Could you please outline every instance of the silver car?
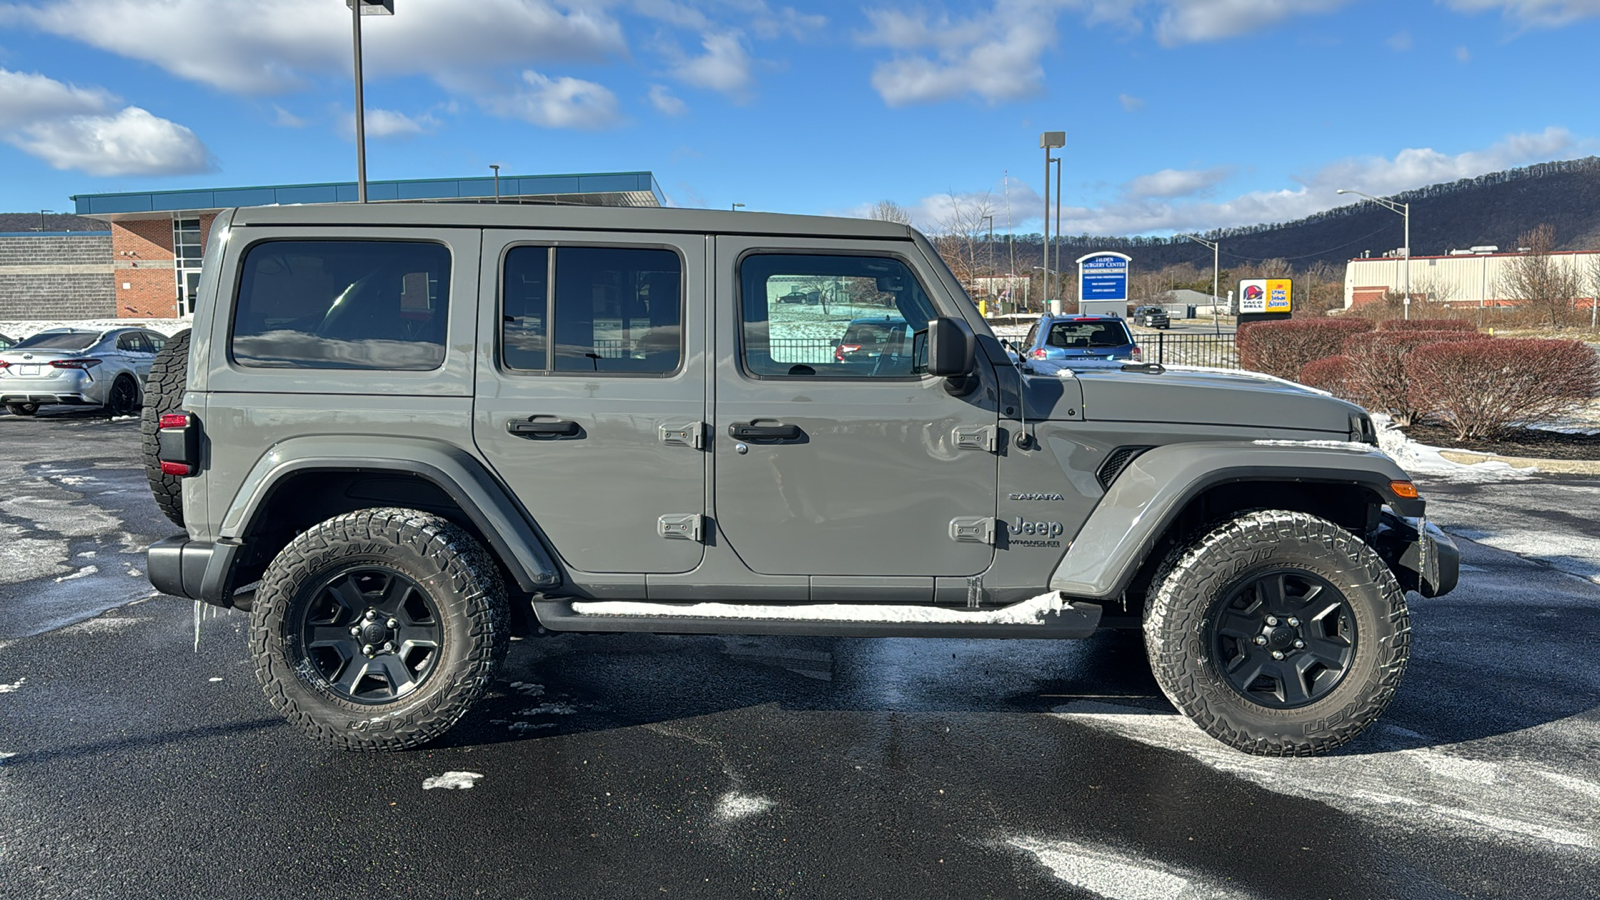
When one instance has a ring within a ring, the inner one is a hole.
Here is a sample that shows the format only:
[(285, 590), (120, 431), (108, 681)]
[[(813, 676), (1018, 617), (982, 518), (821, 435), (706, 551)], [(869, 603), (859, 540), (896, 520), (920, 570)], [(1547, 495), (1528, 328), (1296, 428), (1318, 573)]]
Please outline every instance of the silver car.
[(33, 416), (42, 404), (101, 405), (113, 416), (131, 414), (142, 402), (145, 382), (154, 359), (167, 338), (158, 332), (137, 328), (58, 328), (41, 331), (0, 352), (0, 401), (13, 416)]

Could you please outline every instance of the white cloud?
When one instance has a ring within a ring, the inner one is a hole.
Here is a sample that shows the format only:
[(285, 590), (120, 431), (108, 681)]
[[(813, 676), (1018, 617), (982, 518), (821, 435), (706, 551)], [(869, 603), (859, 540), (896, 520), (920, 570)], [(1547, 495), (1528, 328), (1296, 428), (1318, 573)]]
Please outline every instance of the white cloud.
[(274, 104), (271, 108), (274, 110), (275, 116), (272, 124), (279, 127), (296, 128), (305, 127), (308, 123), (305, 119), (291, 113), (282, 107)]
[(1445, 0), (1450, 7), (1460, 12), (1477, 13), (1498, 8), (1506, 18), (1518, 20), (1525, 25), (1543, 27), (1561, 27), (1585, 18), (1600, 17), (1600, 0)]
[[(314, 75), (348, 74), (351, 54), (349, 14), (344, 4), (327, 0), (253, 0), (249, 3), (208, 0), (47, 0), (42, 5), (0, 4), (0, 25), (27, 26), (154, 64), (180, 77), (234, 92), (265, 93), (289, 90)], [(405, 0), (394, 17), (366, 17), (363, 21), (364, 66), (370, 74), (421, 74), (437, 77), (458, 70), (538, 61), (597, 60), (626, 50), (619, 24), (602, 7), (558, 9), (546, 0)], [(174, 48), (174, 35), (182, 35), (181, 47)]]
[(669, 88), (663, 85), (656, 84), (651, 86), (648, 93), (648, 97), (652, 105), (660, 112), (669, 116), (678, 116), (687, 112), (687, 106), (681, 99), (672, 94)]
[(517, 118), (548, 128), (568, 128), (582, 130), (599, 130), (615, 126), (620, 123), (615, 95), (603, 85), (570, 77), (553, 79), (531, 70), (522, 72), (523, 86), (514, 91), (480, 98), (481, 105), (493, 114), (511, 118)]
[(1267, 28), (1292, 16), (1329, 12), (1349, 4), (1352, 0), (1161, 0), (1160, 5), (1165, 7), (1156, 24), (1156, 34), (1161, 43), (1170, 46), (1180, 44), (1220, 40)]
[(56, 169), (77, 169), (92, 175), (170, 175), (202, 172), (214, 168), (209, 153), (204, 145), (189, 128), (153, 115), (141, 108), (129, 106), (112, 115), (82, 115), (40, 120), (25, 125), (7, 139), (23, 150), (43, 159)]
[(705, 53), (700, 56), (684, 59), (670, 71), (672, 76), (690, 85), (717, 91), (739, 99), (745, 97), (751, 82), (751, 60), (744, 48), (739, 35), (734, 32), (705, 34), (701, 40)]
[(1454, 54), (1457, 61), (1463, 64), (1469, 63), (1472, 59), (1471, 51), (1466, 46), (1459, 46), (1455, 48)]
[(941, 101), (973, 93), (991, 104), (1037, 94), (1043, 87), (1042, 53), (1055, 41), (1056, 8), (1044, 0), (995, 0), (992, 8), (968, 19), (951, 20), (947, 15), (930, 20), (926, 13), (881, 9), (865, 10), (873, 30), (858, 37), (862, 44), (885, 47), (897, 52), (896, 58), (877, 64), (870, 82), (889, 106)]
[(114, 95), (98, 87), (86, 88), (66, 84), (36, 73), (23, 73), (0, 69), (0, 129), (4, 129), (4, 140), (60, 169), (77, 169), (92, 175), (162, 175), (201, 172), (214, 168), (209, 151), (190, 129), (131, 106), (112, 112), (119, 101)]
[[(416, 116), (409, 116), (396, 111), (367, 107), (365, 111), (365, 132), (368, 137), (377, 138), (413, 136), (434, 131), (441, 125), (440, 121), (429, 111)], [(353, 135), (354, 125), (354, 112), (346, 117), (346, 131)]]
[(1386, 42), (1389, 48), (1397, 52), (1402, 52), (1410, 50), (1413, 45), (1413, 40), (1409, 33), (1405, 31), (1400, 31), (1390, 36)]
[(1146, 101), (1141, 98), (1124, 93), (1118, 95), (1118, 99), (1125, 111), (1134, 112), (1141, 110), (1145, 105)]
[(1222, 182), (1229, 174), (1225, 168), (1220, 167), (1204, 170), (1182, 170), (1166, 169), (1134, 178), (1127, 186), (1129, 196), (1137, 198), (1174, 198), (1192, 195)]

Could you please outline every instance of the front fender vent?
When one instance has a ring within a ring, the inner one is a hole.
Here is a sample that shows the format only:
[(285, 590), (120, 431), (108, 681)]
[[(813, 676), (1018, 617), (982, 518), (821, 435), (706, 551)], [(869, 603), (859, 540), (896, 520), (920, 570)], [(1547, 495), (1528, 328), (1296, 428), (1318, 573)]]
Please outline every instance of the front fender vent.
[(1103, 490), (1108, 490), (1112, 484), (1121, 473), (1137, 456), (1152, 448), (1148, 446), (1125, 446), (1114, 449), (1106, 458), (1096, 472), (1097, 479)]

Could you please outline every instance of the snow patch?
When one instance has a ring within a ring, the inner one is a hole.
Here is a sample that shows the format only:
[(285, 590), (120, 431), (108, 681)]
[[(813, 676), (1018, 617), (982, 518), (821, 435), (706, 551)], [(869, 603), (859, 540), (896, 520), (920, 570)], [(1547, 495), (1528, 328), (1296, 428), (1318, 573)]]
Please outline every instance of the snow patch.
[(441, 789), (454, 790), (465, 790), (473, 788), (484, 776), (480, 773), (461, 771), (447, 771), (441, 775), (427, 778), (423, 783), (423, 790)]
[(514, 715), (526, 717), (541, 715), (573, 715), (577, 710), (572, 705), (564, 703), (544, 703), (537, 707), (530, 708), (519, 711)]
[(743, 795), (730, 791), (720, 797), (717, 804), (716, 815), (721, 821), (736, 821), (760, 814), (772, 808), (775, 804), (769, 799), (757, 796)]
[(573, 602), (573, 610), (581, 615), (606, 616), (642, 616), (741, 619), (767, 619), (809, 621), (890, 622), (1038, 625), (1044, 623), (1046, 615), (1061, 612), (1065, 604), (1059, 592), (1048, 592), (1000, 609), (979, 611), (935, 607), (913, 606), (824, 604), (789, 606), (745, 605), (707, 602), (684, 606), (657, 603), (620, 601)]
[[(1103, 729), (1152, 746), (1184, 753), (1198, 762), (1277, 793), (1311, 799), (1356, 816), (1382, 819), (1407, 830), (1440, 825), (1476, 837), (1589, 850), (1600, 849), (1600, 812), (1594, 801), (1600, 785), (1550, 770), (1535, 760), (1519, 759), (1512, 765), (1476, 759), (1456, 747), (1416, 746), (1360, 755), (1289, 759), (1248, 756), (1231, 749), (1209, 737), (1182, 716), (1100, 702), (1080, 700), (1053, 711), (1063, 719)], [(1405, 729), (1389, 727), (1377, 732), (1378, 739), (1393, 747), (1397, 736), (1405, 746), (1427, 738)], [(1561, 783), (1566, 790), (1549, 790), (1550, 782)], [(1473, 786), (1463, 791), (1462, 781)]]
[(208, 677), (208, 682), (214, 683), (223, 681), (223, 677)]
[(1379, 449), (1369, 444), (1347, 441), (1319, 440), (1256, 440), (1251, 443), (1260, 446), (1275, 446), (1304, 447), (1347, 450), (1357, 452), (1366, 453), (1373, 452)]
[(1245, 896), (1225, 889), (1194, 874), (1110, 850), (1069, 841), (1047, 840), (1023, 836), (1008, 839), (1009, 846), (1031, 853), (1057, 878), (1077, 888), (1110, 900), (1242, 900)]
[(136, 624), (151, 620), (145, 617), (99, 617), (86, 620), (61, 629), (60, 634), (70, 635), (103, 634), (120, 632)]
[(523, 733), (534, 730), (547, 729), (555, 728), (557, 723), (549, 722), (538, 723), (522, 722), (515, 722), (508, 725), (508, 730), (518, 733)]
[(1437, 448), (1413, 441), (1392, 424), (1392, 420), (1384, 414), (1372, 414), (1381, 449), (1410, 475), (1425, 475), (1456, 482), (1494, 482), (1526, 478), (1538, 470), (1532, 468), (1518, 469), (1506, 463), (1489, 461), (1472, 464), (1457, 463), (1443, 457)]
[(0, 684), (0, 694), (8, 693), (16, 691), (26, 682), (25, 676), (13, 683), (7, 684)]
[(545, 692), (545, 686), (535, 683), (528, 683), (517, 681), (509, 684), (510, 689), (517, 691), (526, 697), (535, 698), (542, 696)]
[(89, 565), (70, 574), (57, 577), (53, 580), (58, 583), (85, 577), (95, 574), (99, 571), (97, 565)]

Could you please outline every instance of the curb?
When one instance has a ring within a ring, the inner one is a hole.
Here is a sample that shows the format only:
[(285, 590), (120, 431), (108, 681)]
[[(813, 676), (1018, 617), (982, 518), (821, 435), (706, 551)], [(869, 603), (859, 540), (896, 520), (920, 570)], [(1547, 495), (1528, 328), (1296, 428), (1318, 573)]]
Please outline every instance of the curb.
[(1537, 468), (1540, 472), (1565, 474), (1600, 475), (1600, 460), (1566, 460), (1514, 457), (1495, 454), (1453, 449), (1439, 449), (1439, 455), (1452, 462), (1469, 465), (1485, 462), (1502, 462), (1518, 469)]

